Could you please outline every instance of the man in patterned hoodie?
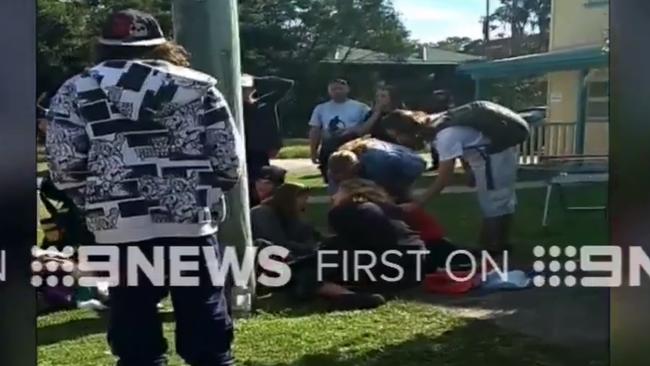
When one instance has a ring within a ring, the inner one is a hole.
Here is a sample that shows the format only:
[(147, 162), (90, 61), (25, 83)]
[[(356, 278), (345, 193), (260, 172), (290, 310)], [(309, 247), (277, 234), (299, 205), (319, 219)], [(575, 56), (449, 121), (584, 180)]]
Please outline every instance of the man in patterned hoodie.
[[(165, 39), (158, 22), (150, 15), (134, 10), (113, 13), (108, 20), (98, 41), (97, 65), (65, 82), (51, 101), (47, 140), (47, 150), (51, 176), (58, 188), (64, 190), (84, 212), (87, 226), (99, 244), (119, 245), (122, 263), (129, 246), (138, 248), (152, 261), (154, 247), (164, 247), (167, 260), (169, 246), (212, 247), (219, 259), (221, 254), (216, 238), (218, 227), (225, 214), (224, 193), (237, 184), (242, 166), (240, 161), (243, 145), (236, 131), (230, 111), (213, 78), (188, 68), (188, 55), (181, 47)], [(108, 339), (119, 365), (166, 365), (167, 346), (157, 309), (158, 302), (169, 293), (175, 310), (177, 353), (193, 366), (234, 364), (231, 352), (233, 325), (229, 315), (223, 288), (211, 282), (206, 261), (198, 257), (199, 270), (182, 275), (198, 277), (198, 286), (179, 287), (165, 281), (164, 286), (155, 285), (140, 274), (137, 286), (127, 286), (124, 276), (127, 266), (120, 262), (120, 284), (110, 290), (110, 316)], [(164, 269), (169, 272), (169, 259)]]

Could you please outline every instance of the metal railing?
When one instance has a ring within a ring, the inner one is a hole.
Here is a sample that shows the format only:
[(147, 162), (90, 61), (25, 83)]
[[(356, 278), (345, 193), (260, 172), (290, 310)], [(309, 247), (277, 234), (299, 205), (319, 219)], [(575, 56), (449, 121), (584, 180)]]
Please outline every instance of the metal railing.
[(577, 123), (547, 122), (531, 127), (530, 135), (529, 139), (520, 145), (520, 163), (524, 165), (538, 164), (546, 158), (566, 156), (574, 156), (576, 153), (576, 129)]

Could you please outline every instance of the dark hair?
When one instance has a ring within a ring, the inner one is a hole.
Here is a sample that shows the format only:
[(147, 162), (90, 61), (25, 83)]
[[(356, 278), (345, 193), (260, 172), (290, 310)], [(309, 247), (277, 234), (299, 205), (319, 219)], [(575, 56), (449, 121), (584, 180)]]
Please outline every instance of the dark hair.
[(141, 59), (162, 60), (178, 66), (189, 67), (190, 65), (189, 59), (190, 55), (183, 47), (173, 42), (168, 42), (155, 46), (111, 46), (100, 44), (97, 45), (95, 51), (95, 60), (97, 64), (109, 60), (130, 60)]
[(332, 80), (327, 84), (329, 85), (338, 84), (342, 85), (349, 86), (349, 85), (348, 81), (342, 78), (337, 78)]
[(272, 208), (278, 216), (282, 225), (286, 229), (288, 229), (289, 223), (293, 220), (297, 219), (300, 213), (296, 209), (297, 201), (299, 197), (309, 195), (310, 191), (308, 188), (300, 184), (294, 183), (284, 183), (277, 188), (273, 196), (262, 203)]
[(406, 108), (401, 96), (401, 95), (396, 87), (392, 85), (382, 85), (377, 88), (377, 91), (387, 91), (391, 101), (391, 105), (392, 109), (404, 109)]

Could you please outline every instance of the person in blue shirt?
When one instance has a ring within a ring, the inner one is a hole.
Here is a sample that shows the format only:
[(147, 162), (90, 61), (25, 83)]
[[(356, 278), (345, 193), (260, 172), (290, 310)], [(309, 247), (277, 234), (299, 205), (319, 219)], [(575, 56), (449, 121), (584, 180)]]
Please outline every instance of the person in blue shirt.
[(320, 104), (315, 107), (309, 122), (310, 130), (310, 150), (312, 163), (319, 165), (324, 180), (328, 183), (327, 170), (327, 161), (330, 155), (343, 143), (358, 135), (357, 128), (363, 124), (370, 109), (366, 104), (349, 98), (350, 88), (348, 82), (343, 79), (335, 79), (328, 84), (329, 101)]

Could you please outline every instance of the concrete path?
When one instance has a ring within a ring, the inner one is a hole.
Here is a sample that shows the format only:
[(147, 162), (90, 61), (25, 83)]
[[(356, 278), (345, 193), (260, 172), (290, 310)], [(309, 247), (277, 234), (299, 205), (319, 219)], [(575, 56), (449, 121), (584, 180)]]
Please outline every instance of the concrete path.
[[(546, 186), (546, 182), (542, 181), (532, 181), (528, 182), (521, 182), (517, 183), (516, 188), (518, 190), (527, 189), (542, 188)], [(464, 186), (453, 186), (445, 189), (441, 194), (454, 194), (467, 193), (474, 192), (476, 189)], [(309, 203), (318, 204), (329, 203), (329, 196), (313, 196), (309, 198)], [(424, 189), (416, 189), (413, 194), (418, 195), (424, 193)]]
[(542, 342), (566, 346), (592, 346), (599, 349), (607, 349), (609, 334), (609, 289), (571, 288), (555, 288), (545, 287), (518, 291), (503, 291), (481, 296), (469, 294), (456, 297), (428, 294), (420, 290), (413, 293), (412, 299), (433, 304), (462, 317), (491, 320), (501, 327), (529, 336), (539, 338)]

